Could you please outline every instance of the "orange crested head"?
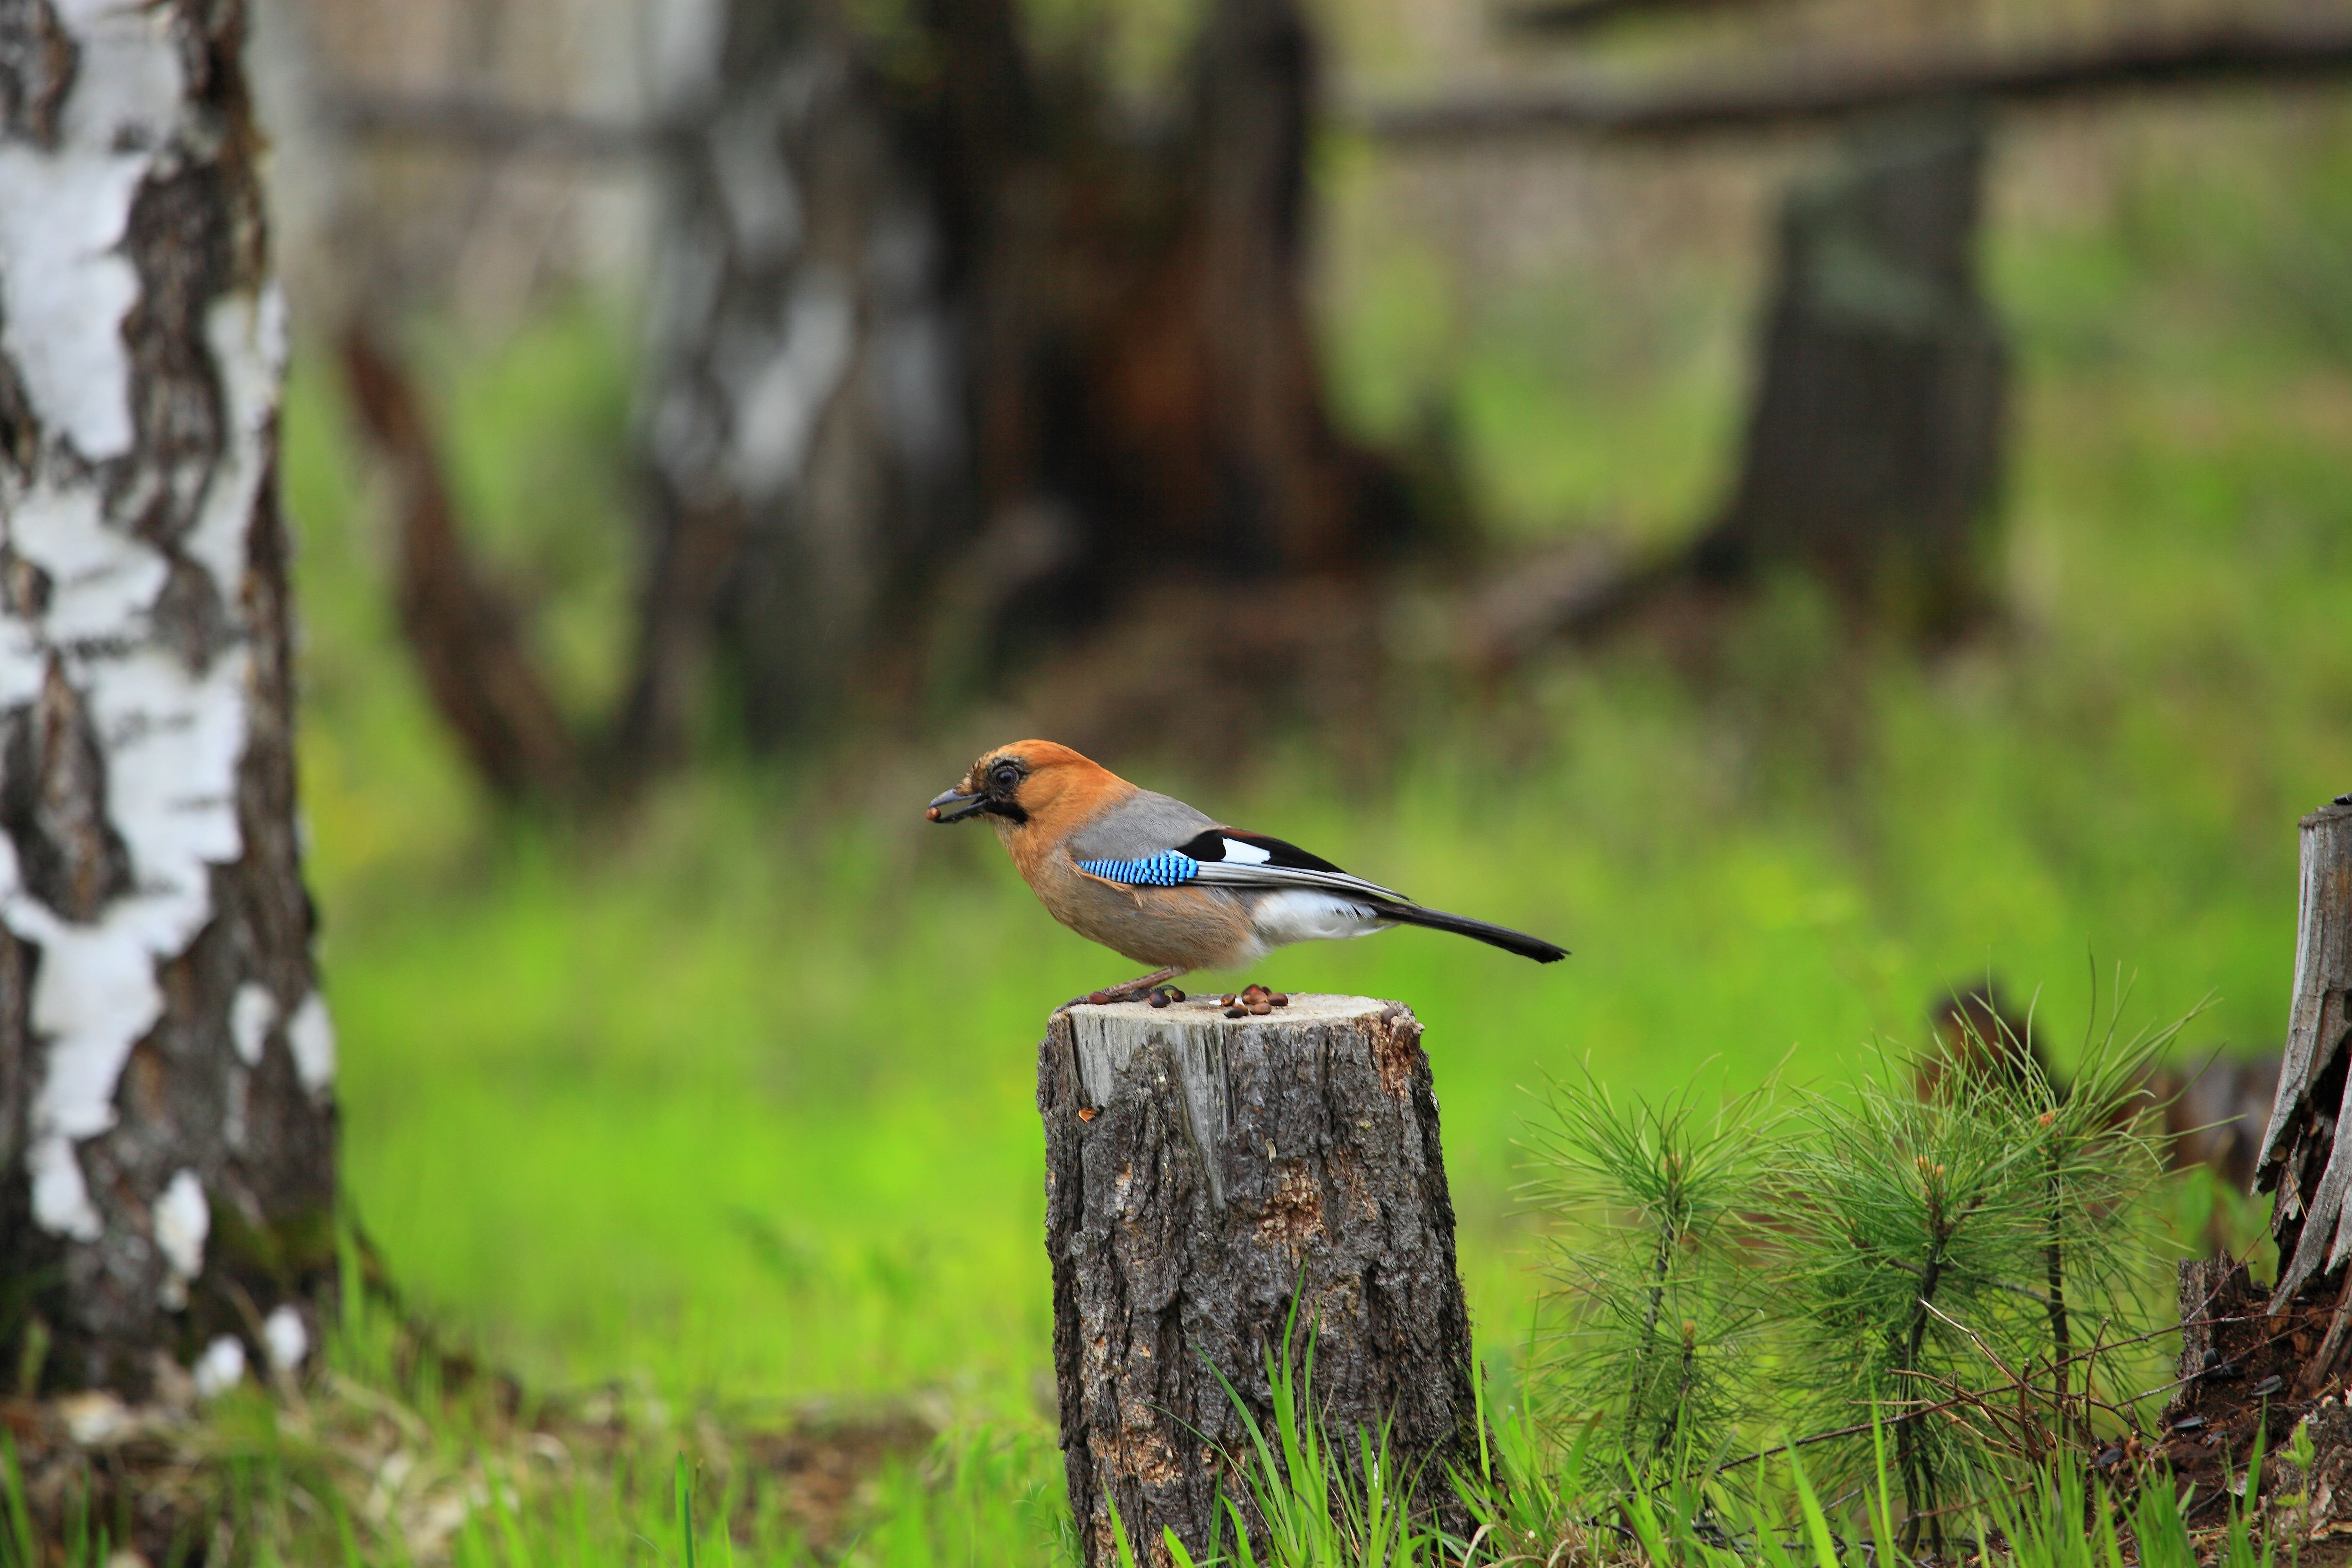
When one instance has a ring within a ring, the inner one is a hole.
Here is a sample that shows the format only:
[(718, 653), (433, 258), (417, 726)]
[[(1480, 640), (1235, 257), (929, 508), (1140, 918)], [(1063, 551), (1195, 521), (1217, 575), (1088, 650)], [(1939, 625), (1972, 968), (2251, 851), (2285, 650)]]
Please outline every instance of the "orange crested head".
[(925, 814), (929, 820), (945, 824), (983, 815), (993, 817), (1000, 833), (1032, 826), (1055, 837), (1112, 801), (1133, 793), (1135, 787), (1070, 748), (1050, 741), (1033, 739), (1001, 745), (982, 754), (956, 786), (933, 799)]

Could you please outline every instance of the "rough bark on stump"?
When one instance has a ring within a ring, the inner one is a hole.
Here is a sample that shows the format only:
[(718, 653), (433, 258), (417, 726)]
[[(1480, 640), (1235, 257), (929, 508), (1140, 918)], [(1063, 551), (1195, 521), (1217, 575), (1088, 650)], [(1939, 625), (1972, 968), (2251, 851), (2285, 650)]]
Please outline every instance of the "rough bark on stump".
[(1444, 1468), (1475, 1453), (1468, 1313), (1455, 1265), (1453, 1213), (1440, 1151), (1437, 1105), (1418, 1023), (1403, 1006), (1360, 997), (1301, 996), (1269, 1016), (1228, 1020), (1214, 1004), (1078, 1005), (1054, 1018), (1040, 1051), (1038, 1096), (1047, 1140), (1048, 1246), (1054, 1273), (1055, 1363), (1070, 1498), (1089, 1565), (1112, 1562), (1108, 1505), (1115, 1500), (1130, 1542), (1164, 1563), (1163, 1526), (1197, 1552), (1209, 1541), (1217, 1494), (1246, 1495), (1226, 1461), (1247, 1453), (1244, 1431), (1211, 1367), (1228, 1378), (1271, 1431), (1267, 1368), (1296, 1308), (1295, 1355), (1303, 1362), (1308, 1327), (1316, 1332), (1313, 1398), (1338, 1450), (1353, 1455), (1357, 1431), (1387, 1422), (1398, 1475), (1418, 1478), (1421, 1506), (1451, 1509)]
[(2244, 1266), (2226, 1258), (2181, 1260), (2177, 1288), (2183, 1336), (2177, 1371), (2179, 1382), (2158, 1424), (2158, 1456), (2181, 1484), (2194, 1485), (2202, 1498), (2221, 1498), (2237, 1484), (2258, 1441), (2273, 1455), (2284, 1447), (2305, 1406), (2295, 1389), (2300, 1366), (2326, 1328), (2328, 1303), (2305, 1304), (2274, 1317), (2267, 1310), (2267, 1291), (2254, 1283)]
[(244, 8), (233, 0), (70, 7), (27, 0), (1, 10), (45, 42), (37, 89), (0, 97), (0, 1356), (56, 1384), (107, 1384), (133, 1393), (206, 1349), (213, 1376), (240, 1357), (293, 1363), (319, 1340), (314, 1303), (331, 1278), (335, 1125), (331, 1029), (314, 974), (295, 825), (287, 542), (277, 495), (278, 410), (285, 353), (284, 303), (269, 274), (254, 130), (243, 77)]

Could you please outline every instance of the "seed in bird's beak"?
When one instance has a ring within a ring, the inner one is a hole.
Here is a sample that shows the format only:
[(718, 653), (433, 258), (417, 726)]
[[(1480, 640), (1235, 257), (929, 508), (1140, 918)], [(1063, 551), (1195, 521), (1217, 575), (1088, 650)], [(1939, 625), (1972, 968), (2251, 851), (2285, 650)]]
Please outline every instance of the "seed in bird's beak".
[(1098, 1109), (1088, 1107), (1079, 1108), (1076, 1113), (1078, 1118), (1082, 1123), (1088, 1123), (1099, 1114)]
[(1248, 1010), (1237, 1005), (1229, 1005), (1224, 1010), (1223, 1016), (1229, 1019), (1238, 1019), (1248, 1016)]

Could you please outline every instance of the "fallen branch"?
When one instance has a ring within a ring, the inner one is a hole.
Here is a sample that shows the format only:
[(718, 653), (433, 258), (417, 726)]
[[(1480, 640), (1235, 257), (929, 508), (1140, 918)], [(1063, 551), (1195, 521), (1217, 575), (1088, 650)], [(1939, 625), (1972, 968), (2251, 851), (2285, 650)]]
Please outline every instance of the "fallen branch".
[(509, 801), (562, 794), (574, 783), (575, 751), (571, 732), (518, 629), (510, 608), (480, 576), (467, 554), (427, 426), (405, 371), (363, 323), (354, 320), (342, 333), (341, 356), (354, 412), (395, 476), (399, 521), (399, 617), (433, 700), (476, 771), (495, 794)]

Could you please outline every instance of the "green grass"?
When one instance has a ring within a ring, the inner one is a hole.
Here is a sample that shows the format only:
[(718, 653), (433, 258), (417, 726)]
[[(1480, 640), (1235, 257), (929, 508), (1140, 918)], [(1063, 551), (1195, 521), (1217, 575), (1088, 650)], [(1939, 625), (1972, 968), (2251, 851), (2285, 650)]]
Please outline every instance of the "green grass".
[[(1730, 1082), (1837, 1080), (1874, 1037), (1916, 1041), (1931, 995), (1990, 967), (2039, 1005), (2063, 1063), (2126, 965), (2141, 1020), (2178, 1015), (2213, 993), (2182, 1054), (2275, 1046), (2290, 980), (2295, 816), (2352, 784), (2352, 366), (2256, 267), (2267, 244), (2325, 280), (2334, 229), (2289, 205), (2229, 226), (2197, 216), (2247, 211), (2230, 170), (2165, 185), (2163, 223), (2135, 208), (2102, 226), (2000, 235), (1991, 271), (2020, 343), (2006, 574), (2014, 625), (1933, 666), (1842, 640), (1817, 598), (1779, 588), (1731, 628), (1704, 684), (1647, 642), (1545, 665), (1508, 695), (1433, 711), (1381, 781), (1345, 774), (1304, 742), (1215, 775), (1175, 754), (1111, 760), (1134, 775), (1299, 841), (1431, 902), (1559, 937), (1576, 956), (1548, 969), (1425, 932), (1286, 952), (1258, 973), (1280, 986), (1403, 997), (1428, 1025), (1474, 1314), (1490, 1345), (1518, 1341), (1535, 1292), (1533, 1237), (1515, 1195), (1530, 1087), (1580, 1064), (1632, 1092), (1662, 1093), (1713, 1060)], [(587, 840), (498, 817), (464, 777), (396, 642), (381, 563), (385, 542), (324, 364), (300, 360), (286, 430), (304, 621), (303, 785), (341, 1056), (345, 1177), (361, 1215), (415, 1303), (544, 1388), (638, 1383), (673, 1401), (850, 1398), (919, 1390), (1007, 1434), (1049, 1432), (1047, 1290), (1033, 1051), (1048, 1006), (1128, 967), (1051, 924), (985, 835), (928, 826), (920, 805), (1003, 730), (1053, 730), (1045, 714), (779, 768), (726, 763), (668, 787), (625, 830)], [(1691, 331), (1652, 342), (1533, 285), (1433, 349), (1413, 323), (1428, 283), (1404, 264), (1338, 356), (1364, 417), (1403, 417), (1411, 387), (1382, 354), (1411, 354), (1457, 379), (1475, 486), (1517, 538), (1570, 516), (1613, 516), (1642, 536), (1696, 519), (1738, 405), (1737, 302), (1700, 301)], [(547, 611), (539, 632), (575, 707), (610, 692), (626, 605), (625, 330), (583, 306), (487, 348), (435, 342), (426, 356), (465, 495), (500, 563)], [(877, 1530), (921, 1532), (939, 1470), (888, 1482)], [(932, 1561), (910, 1543), (875, 1561)]]

